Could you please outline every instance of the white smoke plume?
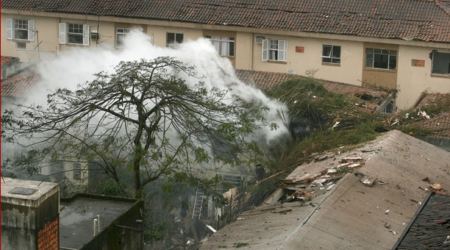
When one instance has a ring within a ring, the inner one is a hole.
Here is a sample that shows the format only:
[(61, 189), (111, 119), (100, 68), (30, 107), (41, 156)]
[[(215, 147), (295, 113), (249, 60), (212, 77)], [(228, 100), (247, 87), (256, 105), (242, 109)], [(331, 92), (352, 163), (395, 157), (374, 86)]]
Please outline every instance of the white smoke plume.
[[(101, 71), (112, 72), (115, 66), (121, 61), (139, 60), (143, 58), (150, 60), (162, 56), (170, 56), (189, 65), (194, 65), (198, 75), (208, 88), (231, 89), (234, 94), (247, 101), (261, 103), (267, 107), (266, 118), (267, 124), (274, 123), (278, 124), (278, 130), (271, 130), (269, 126), (265, 126), (254, 135), (264, 139), (268, 144), (273, 140), (286, 133), (287, 129), (277, 115), (278, 110), (287, 114), (287, 107), (275, 100), (269, 98), (260, 90), (241, 82), (236, 76), (233, 68), (229, 60), (218, 55), (215, 49), (207, 39), (199, 39), (195, 41), (187, 41), (174, 48), (163, 48), (152, 45), (150, 37), (138, 30), (133, 30), (123, 41), (124, 46), (120, 50), (107, 46), (100, 46), (91, 49), (75, 49), (61, 53), (57, 58), (45, 61), (39, 67), (39, 72), (42, 78), (39, 84), (41, 90), (35, 93), (27, 102), (40, 105), (45, 105), (47, 92), (57, 88), (67, 88), (74, 91), (79, 83), (94, 80), (93, 74)], [(198, 84), (198, 78), (187, 79), (187, 84)]]

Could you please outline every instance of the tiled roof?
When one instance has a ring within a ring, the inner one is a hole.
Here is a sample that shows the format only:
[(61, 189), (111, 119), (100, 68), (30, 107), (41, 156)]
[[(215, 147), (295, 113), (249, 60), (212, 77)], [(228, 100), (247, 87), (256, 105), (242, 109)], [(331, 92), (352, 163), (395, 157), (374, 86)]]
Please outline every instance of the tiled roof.
[(445, 249), (450, 249), (450, 196), (446, 194), (432, 192), (425, 200), (421, 210), (417, 212), (415, 217), (408, 227), (405, 231), (403, 237), (400, 238), (395, 249), (401, 250), (418, 249), (438, 250)]
[(421, 121), (419, 124), (424, 127), (432, 131), (429, 135), (429, 137), (444, 138), (450, 139), (450, 112), (444, 112), (428, 119)]
[(397, 0), (393, 1), (379, 0), (281, 0), (277, 1), (269, 0), (132, 0), (125, 1), (121, 0), (3, 0), (0, 8), (33, 11), (87, 14), (105, 16), (115, 16), (162, 20), (186, 22), (206, 24), (251, 27), (274, 30), (312, 32), (382, 38), (443, 42), (450, 43), (450, 0)]
[(15, 57), (3, 56), (1, 56), (1, 66), (3, 67), (8, 64), (13, 63), (19, 62), (19, 58)]
[[(433, 131), (429, 134), (429, 137), (444, 138), (450, 139), (450, 112), (443, 112), (439, 114), (427, 114), (431, 116), (430, 119), (424, 119), (417, 123), (422, 126)], [(440, 103), (440, 105), (450, 105), (450, 93), (423, 93), (415, 105), (414, 108), (418, 109)]]
[(39, 81), (40, 77), (33, 68), (28, 68), (6, 79), (1, 82), (1, 96), (4, 97), (23, 98), (30, 93), (35, 85)]
[[(388, 99), (389, 93), (383, 91), (361, 86), (329, 81), (320, 81), (323, 82), (323, 86), (329, 91), (334, 93), (346, 95), (350, 97), (357, 97), (363, 99), (367, 97), (373, 101), (365, 101), (365, 103), (370, 110), (374, 110), (377, 105), (379, 105)], [(276, 86), (281, 84), (286, 81), (292, 79), (300, 79), (305, 77), (297, 75), (292, 74), (280, 73), (276, 73), (259, 71), (243, 70), (236, 70), (236, 74), (238, 78), (242, 81), (246, 83), (254, 86), (261, 89), (269, 89)]]

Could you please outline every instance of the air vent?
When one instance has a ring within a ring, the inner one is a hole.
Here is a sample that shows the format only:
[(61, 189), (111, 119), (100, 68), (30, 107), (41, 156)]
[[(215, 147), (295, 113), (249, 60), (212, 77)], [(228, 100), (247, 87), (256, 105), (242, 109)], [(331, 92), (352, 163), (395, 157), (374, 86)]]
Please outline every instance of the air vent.
[(262, 41), (266, 38), (262, 36), (256, 36), (255, 39), (255, 43), (260, 44), (262, 44)]

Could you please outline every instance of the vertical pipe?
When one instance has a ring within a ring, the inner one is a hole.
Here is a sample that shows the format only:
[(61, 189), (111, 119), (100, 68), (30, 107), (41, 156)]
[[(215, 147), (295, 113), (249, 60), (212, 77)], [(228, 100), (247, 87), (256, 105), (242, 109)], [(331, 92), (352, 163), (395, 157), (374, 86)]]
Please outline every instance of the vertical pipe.
[(93, 224), (93, 234), (94, 238), (96, 235), (96, 232), (97, 228), (96, 230), (97, 223), (97, 219), (94, 219)]

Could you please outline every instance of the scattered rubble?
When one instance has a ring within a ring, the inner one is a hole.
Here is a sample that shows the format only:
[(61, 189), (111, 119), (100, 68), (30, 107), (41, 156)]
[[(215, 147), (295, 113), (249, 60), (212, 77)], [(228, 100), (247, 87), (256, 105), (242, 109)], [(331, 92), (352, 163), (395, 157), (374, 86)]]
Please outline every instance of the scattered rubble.
[[(309, 201), (317, 195), (331, 190), (335, 187), (335, 183), (347, 173), (356, 171), (356, 170), (364, 165), (365, 161), (361, 156), (354, 155), (346, 156), (341, 159), (336, 166), (324, 169), (316, 174), (305, 173), (303, 176), (285, 179), (280, 179), (281, 187), (286, 194), (279, 200), (281, 203), (299, 201), (304, 203)], [(323, 155), (314, 155), (314, 161), (322, 161), (336, 156), (334, 155), (325, 154)], [(312, 206), (312, 203), (308, 204)]]
[(442, 190), (442, 186), (440, 184), (436, 183), (434, 184), (433, 184), (429, 187), (432, 189), (436, 191), (438, 191)]

